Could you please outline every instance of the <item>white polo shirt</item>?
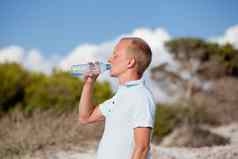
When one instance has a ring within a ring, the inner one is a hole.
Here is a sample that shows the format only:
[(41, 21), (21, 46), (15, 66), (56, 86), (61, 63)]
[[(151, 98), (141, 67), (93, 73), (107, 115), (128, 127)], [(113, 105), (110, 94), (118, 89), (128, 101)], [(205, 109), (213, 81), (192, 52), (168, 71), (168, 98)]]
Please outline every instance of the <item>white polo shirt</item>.
[[(138, 80), (130, 81), (123, 85), (120, 85), (116, 93), (112, 98), (107, 100), (99, 105), (99, 109), (105, 117), (105, 128), (101, 139), (98, 146), (97, 153), (97, 159), (130, 159), (133, 153), (134, 143), (134, 128), (139, 127), (149, 127), (153, 128), (154, 124), (155, 106), (152, 94), (146, 86), (144, 81), (145, 80), (142, 79)], [(151, 152), (150, 149), (147, 159), (152, 159)], [(152, 136), (152, 130), (151, 132), (151, 138)]]

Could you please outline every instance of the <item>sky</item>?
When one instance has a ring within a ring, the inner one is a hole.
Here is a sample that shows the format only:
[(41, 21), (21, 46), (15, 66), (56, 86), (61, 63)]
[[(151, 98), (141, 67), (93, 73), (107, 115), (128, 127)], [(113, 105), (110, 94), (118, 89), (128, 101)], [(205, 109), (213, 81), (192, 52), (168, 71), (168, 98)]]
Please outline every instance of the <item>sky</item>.
[(49, 54), (53, 53), (62, 54), (66, 54), (79, 45), (85, 43), (92, 43), (97, 44), (105, 41), (109, 41), (122, 34), (129, 33), (135, 29), (140, 27), (144, 27), (152, 29), (160, 27), (166, 29), (173, 37), (192, 36), (206, 38), (221, 35), (228, 28), (238, 23), (238, 0), (201, 0), (197, 1), (185, 0), (162, 0), (148, 1), (122, 0), (118, 1), (108, 0), (88, 0), (84, 1), (76, 0), (42, 0), (38, 1), (22, 0), (1, 0), (0, 11), (0, 49), (9, 45), (18, 45), (27, 48), (37, 48), (41, 50), (43, 54)]
[[(53, 67), (56, 67), (68, 71), (72, 64), (86, 63), (92, 61), (98, 61), (106, 62), (110, 56), (113, 48), (121, 37), (128, 36), (134, 36), (143, 38), (150, 46), (152, 50), (152, 62), (149, 68), (167, 62), (171, 68), (176, 68), (176, 62), (168, 51), (164, 46), (165, 42), (177, 37), (197, 37), (222, 44), (229, 42), (238, 49), (238, 0), (201, 0), (197, 1), (187, 0), (164, 0), (148, 1), (122, 0), (118, 1), (106, 0), (89, 0), (85, 1), (75, 0), (41, 0), (37, 1), (23, 0), (1, 0), (0, 11), (0, 63), (9, 62), (16, 62), (21, 64), (26, 68), (33, 71), (38, 71), (50, 74)], [(157, 99), (167, 101), (168, 97), (162, 90), (151, 83), (151, 88)], [(99, 80), (109, 80), (115, 89), (115, 81), (110, 78), (108, 74), (100, 76)], [(150, 79), (147, 73), (145, 78)]]

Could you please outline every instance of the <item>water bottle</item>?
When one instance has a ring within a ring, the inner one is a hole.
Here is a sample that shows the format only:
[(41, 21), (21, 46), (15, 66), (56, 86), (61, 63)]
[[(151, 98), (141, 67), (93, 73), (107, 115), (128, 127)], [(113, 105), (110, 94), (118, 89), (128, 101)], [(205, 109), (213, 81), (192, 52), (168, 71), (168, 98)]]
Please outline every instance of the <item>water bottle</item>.
[(96, 72), (102, 73), (107, 70), (110, 70), (111, 68), (111, 64), (107, 63), (97, 62), (96, 63), (80, 64), (76, 64), (71, 66), (71, 74), (75, 76), (82, 76), (89, 73), (98, 73)]

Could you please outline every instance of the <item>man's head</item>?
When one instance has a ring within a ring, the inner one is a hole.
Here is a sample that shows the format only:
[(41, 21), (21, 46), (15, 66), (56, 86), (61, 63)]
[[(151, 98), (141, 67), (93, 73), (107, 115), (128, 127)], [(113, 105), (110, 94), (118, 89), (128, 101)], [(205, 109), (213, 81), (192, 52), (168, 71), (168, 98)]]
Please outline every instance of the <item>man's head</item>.
[(134, 74), (138, 75), (138, 78), (142, 76), (144, 72), (151, 62), (152, 53), (150, 48), (148, 44), (143, 40), (141, 38), (133, 37), (127, 37), (121, 39), (114, 49), (113, 53), (108, 62), (112, 64), (111, 75), (111, 76), (115, 77), (119, 77), (128, 74)]

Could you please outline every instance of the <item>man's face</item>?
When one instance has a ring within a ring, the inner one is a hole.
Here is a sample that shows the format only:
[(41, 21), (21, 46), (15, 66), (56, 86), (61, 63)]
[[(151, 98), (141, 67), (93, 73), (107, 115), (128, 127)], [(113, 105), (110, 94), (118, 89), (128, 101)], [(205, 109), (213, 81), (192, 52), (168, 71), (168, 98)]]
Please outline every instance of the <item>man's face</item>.
[(112, 56), (109, 58), (108, 62), (112, 65), (110, 73), (112, 77), (117, 77), (122, 74), (127, 70), (128, 61), (129, 59), (126, 53), (126, 49), (127, 45), (126, 41), (120, 41), (116, 46), (114, 49)]

